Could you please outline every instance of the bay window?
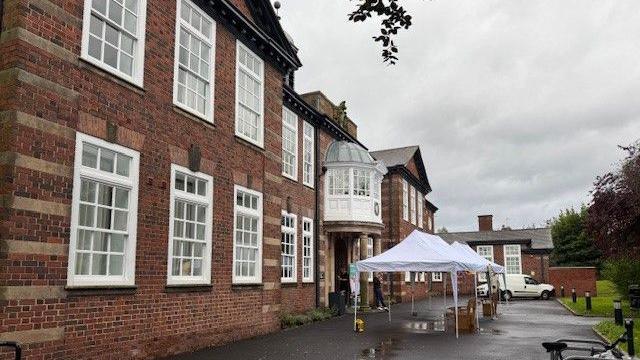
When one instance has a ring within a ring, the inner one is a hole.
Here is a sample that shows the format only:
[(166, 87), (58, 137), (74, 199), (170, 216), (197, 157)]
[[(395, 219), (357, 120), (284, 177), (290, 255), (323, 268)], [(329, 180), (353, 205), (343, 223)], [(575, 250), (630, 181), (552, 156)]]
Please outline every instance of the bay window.
[(327, 171), (328, 185), (328, 195), (349, 195), (350, 187), (350, 178), (349, 169), (343, 168), (338, 168), (336, 169), (331, 169)]
[(213, 180), (211, 176), (200, 173), (194, 173), (183, 167), (173, 164), (171, 170), (171, 200), (169, 231), (169, 246), (168, 277), (167, 281), (168, 285), (181, 284), (210, 284), (211, 272), (212, 230), (212, 190)]
[(353, 194), (357, 196), (361, 196), (368, 197), (370, 196), (370, 173), (368, 170), (354, 169), (353, 172), (354, 181), (354, 185)]
[(84, 0), (81, 58), (117, 76), (142, 87), (143, 76), (145, 32), (146, 14), (146, 0)]
[(262, 193), (236, 185), (234, 189), (235, 206), (234, 219), (233, 273), (232, 279), (233, 283), (260, 283), (262, 280), (262, 218), (263, 216)]
[(77, 132), (74, 172), (68, 270), (68, 286), (113, 286), (134, 284), (137, 219), (139, 154), (135, 151)]

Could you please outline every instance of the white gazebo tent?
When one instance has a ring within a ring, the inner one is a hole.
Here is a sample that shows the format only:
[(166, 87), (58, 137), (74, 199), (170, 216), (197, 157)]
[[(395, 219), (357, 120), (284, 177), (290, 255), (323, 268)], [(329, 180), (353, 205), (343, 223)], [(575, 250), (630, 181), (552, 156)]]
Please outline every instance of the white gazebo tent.
[(461, 271), (476, 271), (482, 267), (482, 263), (454, 249), (443, 240), (437, 236), (414, 230), (409, 236), (392, 248), (376, 256), (356, 262), (356, 267), (359, 272), (444, 272), (450, 274), (454, 301), (456, 332), (456, 338), (458, 335), (458, 306), (457, 273)]
[[(466, 244), (455, 242), (450, 245), (454, 250), (461, 254), (466, 254), (467, 257), (477, 263), (480, 263), (481, 265), (474, 273), (474, 290), (477, 304), (477, 290), (475, 290), (477, 287), (477, 273), (486, 271), (490, 267), (495, 273), (502, 274), (504, 278), (505, 268), (502, 266), (494, 263), (479, 255), (472, 249)], [(476, 310), (476, 323), (479, 328), (479, 314)]]

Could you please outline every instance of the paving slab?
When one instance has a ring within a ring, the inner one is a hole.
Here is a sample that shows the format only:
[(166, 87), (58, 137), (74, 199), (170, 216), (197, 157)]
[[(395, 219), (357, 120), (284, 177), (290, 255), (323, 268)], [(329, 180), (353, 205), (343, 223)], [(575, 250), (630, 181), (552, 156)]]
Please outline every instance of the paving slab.
[(540, 343), (561, 338), (585, 338), (598, 340), (591, 328), (599, 319), (574, 316), (555, 301), (529, 300), (517, 300), (500, 307), (498, 320), (481, 320), (480, 334), (463, 334), (457, 340), (453, 332), (443, 332), (442, 313), (443, 304), (441, 300), (433, 300), (430, 309), (428, 301), (416, 302), (417, 317), (412, 316), (410, 304), (400, 304), (392, 308), (392, 321), (389, 323), (387, 313), (371, 313), (362, 315), (366, 327), (364, 333), (353, 333), (352, 328), (353, 316), (349, 315), (234, 343), (219, 347), (176, 356), (170, 359), (200, 360), (227, 359), (356, 359), (452, 359), (533, 360), (549, 358)]

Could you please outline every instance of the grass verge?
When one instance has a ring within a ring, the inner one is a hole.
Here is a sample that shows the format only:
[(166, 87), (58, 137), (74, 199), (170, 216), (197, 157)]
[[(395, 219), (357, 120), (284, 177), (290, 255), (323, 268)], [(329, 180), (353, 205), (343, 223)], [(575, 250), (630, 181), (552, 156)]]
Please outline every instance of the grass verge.
[[(613, 320), (604, 320), (594, 326), (594, 328), (604, 336), (610, 343), (614, 341), (620, 337), (625, 331), (624, 326), (616, 326)], [(640, 345), (640, 323), (634, 322), (634, 345), (636, 345), (636, 350), (639, 343)], [(628, 344), (624, 343), (619, 346), (622, 350), (627, 351), (627, 345)]]
[[(591, 297), (592, 309), (589, 311), (586, 310), (586, 301), (584, 297), (578, 297), (576, 303), (573, 303), (570, 297), (561, 298), (562, 303), (573, 310), (576, 314), (584, 316), (601, 317), (614, 317), (613, 300), (620, 298), (611, 282), (606, 280), (602, 280), (597, 282), (597, 297)], [(639, 313), (630, 309), (628, 300), (622, 300), (622, 308), (624, 317), (631, 317), (636, 318), (640, 317)]]

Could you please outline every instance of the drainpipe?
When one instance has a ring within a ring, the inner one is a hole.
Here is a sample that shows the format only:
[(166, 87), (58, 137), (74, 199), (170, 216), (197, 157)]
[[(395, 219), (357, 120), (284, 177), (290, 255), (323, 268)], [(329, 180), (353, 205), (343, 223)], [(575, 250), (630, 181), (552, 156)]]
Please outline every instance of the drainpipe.
[(319, 134), (318, 127), (314, 125), (314, 181), (315, 205), (314, 228), (314, 263), (315, 297), (315, 307), (319, 308), (320, 290), (319, 263), (319, 234), (320, 226), (319, 228), (320, 221), (319, 198), (320, 194), (319, 185), (320, 172), (318, 172), (319, 166)]
[[(391, 242), (395, 238), (394, 233), (394, 229), (393, 225), (395, 217), (395, 212), (394, 196), (393, 175), (388, 173), (389, 175), (389, 184), (388, 182), (389, 190), (389, 204), (390, 208), (389, 214), (390, 218), (388, 222), (389, 224), (389, 235)], [(390, 296), (393, 300), (394, 296), (394, 284), (393, 280), (395, 276), (395, 274), (389, 277), (390, 279)], [(382, 209), (382, 203), (381, 206)]]

